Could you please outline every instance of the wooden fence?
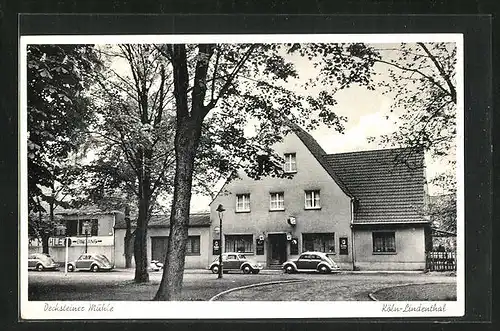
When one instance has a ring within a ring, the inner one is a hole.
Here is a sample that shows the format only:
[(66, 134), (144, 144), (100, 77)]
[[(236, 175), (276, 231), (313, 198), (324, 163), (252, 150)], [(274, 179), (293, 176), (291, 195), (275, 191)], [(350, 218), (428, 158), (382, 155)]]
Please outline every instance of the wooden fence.
[(436, 251), (429, 251), (427, 253), (426, 266), (427, 270), (432, 271), (456, 271), (456, 252)]

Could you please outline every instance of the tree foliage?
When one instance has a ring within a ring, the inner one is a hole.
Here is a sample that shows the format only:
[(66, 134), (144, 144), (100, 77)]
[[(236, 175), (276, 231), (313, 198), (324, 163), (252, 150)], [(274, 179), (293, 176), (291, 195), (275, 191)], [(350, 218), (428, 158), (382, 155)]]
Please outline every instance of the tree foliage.
[(456, 181), (454, 172), (457, 126), (456, 120), (457, 110), (456, 65), (457, 61), (456, 44), (443, 42), (429, 43), (420, 42), (415, 44), (402, 43), (399, 47), (383, 48), (378, 45), (372, 45), (373, 50), (382, 55), (376, 60), (377, 66), (373, 66), (373, 74), (383, 74), (386, 78), (379, 78), (378, 87), (395, 100), (390, 111), (399, 114), (397, 130), (390, 134), (371, 138), (372, 141), (377, 140), (384, 145), (409, 147), (414, 150), (422, 149), (435, 158), (448, 160), (450, 164), (449, 170), (440, 174), (432, 182), (450, 192), (456, 187), (452, 184)]
[(55, 226), (57, 222), (54, 212), (57, 207), (69, 205), (65, 199), (68, 195), (69, 183), (71, 171), (68, 167), (69, 157), (78, 147), (81, 142), (81, 134), (92, 118), (92, 114), (88, 107), (89, 101), (85, 92), (87, 86), (84, 73), (96, 69), (98, 65), (92, 45), (27, 45), (27, 116), (28, 138), (27, 144), (28, 152), (28, 203), (30, 214), (28, 220), (30, 234), (42, 240), (43, 246), (43, 251), (48, 253), (48, 237), (54, 234)]
[(92, 117), (88, 107), (88, 100), (85, 94), (85, 80), (82, 73), (95, 69), (95, 56), (90, 45), (29, 45), (27, 51), (27, 86), (28, 164), (28, 179), (29, 205), (32, 210), (37, 205), (35, 196), (43, 196), (42, 187), (51, 187), (60, 174), (59, 161), (65, 160), (70, 152), (76, 149), (80, 141), (81, 134)]
[(160, 53), (151, 45), (140, 45), (122, 44), (110, 46), (102, 46), (99, 51), (106, 68), (93, 76), (95, 84), (91, 90), (97, 119), (89, 131), (89, 147), (95, 154), (92, 161), (82, 168), (85, 187), (84, 195), (94, 201), (105, 198), (105, 201), (123, 203), (124, 199), (135, 200), (135, 205), (132, 209), (137, 211), (137, 229), (135, 233), (134, 254), (136, 267), (135, 282), (148, 282), (146, 241), (147, 235), (147, 226), (150, 216), (157, 204), (158, 194), (168, 194), (172, 182), (173, 166), (175, 158), (173, 150), (174, 117), (172, 112), (170, 71), (165, 65)]

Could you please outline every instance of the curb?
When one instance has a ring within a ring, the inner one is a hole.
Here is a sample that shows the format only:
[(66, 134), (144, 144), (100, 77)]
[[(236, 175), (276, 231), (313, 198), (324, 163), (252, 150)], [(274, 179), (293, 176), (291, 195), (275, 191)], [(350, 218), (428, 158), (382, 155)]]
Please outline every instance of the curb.
[(413, 285), (425, 285), (436, 284), (440, 284), (442, 283), (430, 282), (426, 282), (424, 283), (413, 283), (397, 284), (397, 285), (380, 288), (374, 291), (369, 293), (368, 296), (372, 301), (379, 301), (375, 296), (376, 293), (380, 291), (393, 288), (402, 287)]
[(291, 280), (275, 281), (259, 283), (242, 286), (230, 289), (217, 294), (208, 300), (209, 301), (215, 301), (220, 297), (226, 294), (233, 292), (250, 288), (258, 287), (277, 284), (283, 284), (290, 283), (303, 282), (307, 280), (303, 279), (294, 279), (296, 280)]

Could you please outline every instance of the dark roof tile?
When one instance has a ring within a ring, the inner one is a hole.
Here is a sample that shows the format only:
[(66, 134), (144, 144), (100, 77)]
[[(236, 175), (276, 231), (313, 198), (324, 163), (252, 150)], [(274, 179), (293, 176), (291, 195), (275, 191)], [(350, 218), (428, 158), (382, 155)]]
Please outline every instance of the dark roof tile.
[(412, 223), (425, 221), (423, 217), (425, 177), (424, 172), (424, 156), (423, 151), (418, 151), (402, 148), (354, 152), (325, 155), (324, 159), (350, 191), (357, 201), (355, 211), (354, 223), (386, 223), (391, 222)]

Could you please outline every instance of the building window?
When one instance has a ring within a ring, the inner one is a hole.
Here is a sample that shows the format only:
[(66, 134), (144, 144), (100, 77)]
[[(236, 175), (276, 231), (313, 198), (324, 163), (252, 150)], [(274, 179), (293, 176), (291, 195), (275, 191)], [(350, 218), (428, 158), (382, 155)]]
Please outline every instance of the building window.
[(225, 235), (225, 252), (251, 253), (253, 253), (253, 235)]
[(69, 220), (65, 222), (66, 224), (66, 228), (65, 235), (68, 236), (77, 236), (78, 232), (78, 221), (76, 220)]
[(85, 229), (84, 225), (87, 221), (90, 225), (88, 233), (89, 236), (98, 236), (98, 219), (81, 219), (79, 220), (66, 220), (65, 224), (66, 228), (65, 235), (68, 236), (85, 236)]
[(200, 255), (200, 236), (189, 236), (188, 239), (186, 249), (186, 255)]
[(275, 193), (270, 193), (270, 210), (284, 210), (284, 193), (282, 192), (279, 192)]
[(289, 173), (297, 172), (296, 155), (295, 153), (287, 153), (285, 154), (284, 155), (285, 162), (284, 165), (284, 172)]
[(250, 210), (250, 194), (238, 194), (236, 197), (236, 212), (249, 212)]
[(335, 253), (335, 237), (334, 233), (304, 233), (302, 235), (303, 251), (314, 251), (328, 253)]
[(319, 209), (320, 207), (320, 191), (318, 190), (312, 190), (310, 191), (305, 191), (305, 209)]
[(395, 240), (395, 232), (374, 232), (372, 233), (373, 237), (373, 252), (376, 253), (395, 253), (396, 251)]

